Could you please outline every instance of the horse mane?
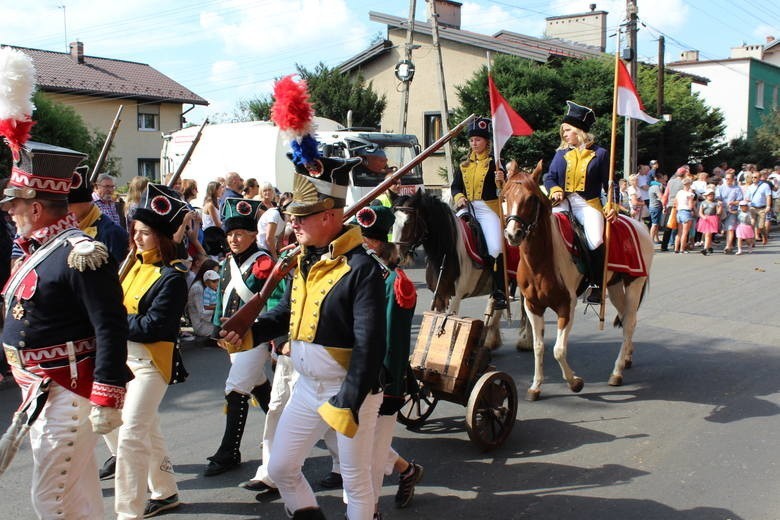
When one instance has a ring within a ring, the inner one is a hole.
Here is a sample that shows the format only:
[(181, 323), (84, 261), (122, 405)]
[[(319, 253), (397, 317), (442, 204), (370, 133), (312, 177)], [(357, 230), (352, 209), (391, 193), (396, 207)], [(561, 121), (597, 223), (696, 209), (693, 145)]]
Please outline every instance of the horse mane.
[(536, 241), (534, 248), (552, 251), (552, 229), (551, 225), (552, 205), (551, 201), (542, 191), (540, 186), (537, 181), (537, 176), (526, 171), (522, 171), (516, 173), (509, 178), (504, 187), (503, 194), (507, 199), (515, 192), (518, 199), (521, 194), (528, 193), (526, 201), (535, 198), (539, 200), (539, 209), (540, 213), (537, 220), (537, 229), (542, 228), (539, 232), (534, 233), (532, 239)]
[(411, 198), (409, 205), (416, 207), (428, 224), (428, 233), (423, 245), (429, 260), (438, 268), (442, 265), (442, 261), (445, 255), (447, 263), (445, 268), (454, 274), (453, 280), (460, 276), (459, 258), (457, 248), (458, 226), (455, 215), (451, 208), (439, 198), (422, 190), (418, 190)]

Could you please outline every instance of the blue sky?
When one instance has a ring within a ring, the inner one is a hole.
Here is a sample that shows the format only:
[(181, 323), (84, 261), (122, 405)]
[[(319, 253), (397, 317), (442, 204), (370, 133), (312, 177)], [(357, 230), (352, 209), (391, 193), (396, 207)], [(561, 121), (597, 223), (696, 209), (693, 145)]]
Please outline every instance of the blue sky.
[[(102, 1), (88, 0), (31, 0), (16, 2), (1, 0), (0, 5), (0, 43), (58, 51), (66, 51), (67, 41), (82, 40), (87, 55), (146, 62), (211, 102), (210, 108), (192, 110), (187, 118), (196, 123), (207, 115), (232, 115), (239, 101), (269, 93), (274, 78), (293, 72), (296, 62), (310, 69), (320, 61), (334, 67), (369, 46), (374, 38), (385, 35), (386, 27), (369, 21), (369, 10), (407, 17), (410, 3), (406, 0), (149, 0)], [(682, 50), (699, 49), (702, 59), (727, 58), (731, 46), (764, 43), (767, 34), (780, 38), (780, 14), (773, 0), (638, 0), (640, 27), (638, 50), (641, 60), (656, 62), (658, 34), (666, 35), (666, 61), (676, 61)], [(462, 29), (490, 35), (502, 29), (542, 37), (546, 17), (588, 11), (590, 1), (532, 0), (462, 0)], [(625, 0), (594, 0), (598, 9), (608, 11), (608, 31), (612, 33), (625, 17)], [(417, 20), (425, 20), (425, 0), (417, 0)]]

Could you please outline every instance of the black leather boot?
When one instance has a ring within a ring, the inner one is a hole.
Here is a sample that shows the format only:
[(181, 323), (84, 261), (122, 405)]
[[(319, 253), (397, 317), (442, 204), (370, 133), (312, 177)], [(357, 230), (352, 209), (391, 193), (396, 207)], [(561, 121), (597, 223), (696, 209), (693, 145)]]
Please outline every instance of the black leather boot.
[(227, 403), (226, 426), (220, 446), (216, 453), (208, 458), (209, 462), (204, 472), (204, 476), (215, 476), (239, 466), (241, 462), (240, 447), (247, 416), (249, 396), (235, 392), (231, 392), (225, 398)]
[(605, 245), (603, 243), (594, 250), (589, 251), (590, 259), (588, 273), (589, 283), (589, 293), (586, 299), (587, 303), (597, 305), (602, 304), (602, 288), (604, 263), (605, 249)]
[(499, 254), (496, 258), (493, 267), (493, 291), (491, 296), (494, 303), (493, 310), (502, 310), (507, 309), (508, 306), (504, 289), (504, 268), (503, 255)]
[(326, 520), (326, 518), (322, 512), (320, 508), (310, 508), (308, 509), (302, 509), (298, 510), (293, 513), (293, 520)]
[(267, 414), (269, 407), (270, 398), (271, 394), (271, 385), (270, 381), (266, 381), (266, 382), (253, 388), (251, 392), (253, 396), (254, 396), (263, 412)]

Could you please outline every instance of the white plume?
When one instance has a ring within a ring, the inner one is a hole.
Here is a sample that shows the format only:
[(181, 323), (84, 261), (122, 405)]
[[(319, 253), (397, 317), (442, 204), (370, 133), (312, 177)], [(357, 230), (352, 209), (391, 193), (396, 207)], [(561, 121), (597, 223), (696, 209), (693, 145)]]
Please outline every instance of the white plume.
[(25, 54), (9, 47), (1, 47), (0, 52), (0, 120), (11, 119), (19, 121), (29, 120), (33, 112), (34, 106), (31, 99), (35, 88), (35, 69), (31, 58)]

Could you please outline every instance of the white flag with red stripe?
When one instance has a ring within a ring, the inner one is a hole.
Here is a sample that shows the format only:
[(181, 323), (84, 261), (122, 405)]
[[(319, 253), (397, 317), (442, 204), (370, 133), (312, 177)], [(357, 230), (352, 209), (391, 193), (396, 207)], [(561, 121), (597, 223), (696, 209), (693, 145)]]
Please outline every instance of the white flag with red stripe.
[(617, 89), (617, 114), (619, 115), (641, 120), (651, 124), (658, 122), (659, 120), (650, 116), (644, 111), (645, 109), (630, 75), (624, 64), (621, 60), (617, 60), (618, 64), (617, 71), (618, 76)]
[(533, 134), (533, 130), (530, 126), (521, 116), (517, 114), (499, 92), (496, 87), (491, 76), (488, 76), (489, 84), (489, 92), (493, 130), (494, 157), (498, 160), (500, 152), (505, 144), (511, 136), (525, 136)]

